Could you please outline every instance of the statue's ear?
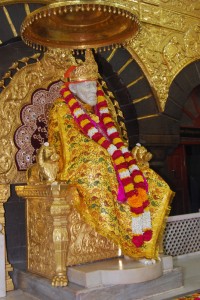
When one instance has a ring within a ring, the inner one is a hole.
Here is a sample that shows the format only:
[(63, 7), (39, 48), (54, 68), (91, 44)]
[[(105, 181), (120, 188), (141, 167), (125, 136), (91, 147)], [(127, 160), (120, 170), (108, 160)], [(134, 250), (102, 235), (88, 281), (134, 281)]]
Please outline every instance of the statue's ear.
[(77, 94), (77, 85), (75, 84), (69, 84), (69, 88), (70, 90), (73, 94)]

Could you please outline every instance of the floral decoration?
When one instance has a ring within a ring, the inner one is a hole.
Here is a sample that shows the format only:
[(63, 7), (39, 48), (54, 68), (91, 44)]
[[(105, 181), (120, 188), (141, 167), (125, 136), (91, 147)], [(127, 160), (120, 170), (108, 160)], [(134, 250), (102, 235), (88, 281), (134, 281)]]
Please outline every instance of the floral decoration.
[(126, 202), (130, 207), (132, 214), (132, 228), (133, 236), (132, 241), (135, 246), (140, 247), (147, 241), (151, 240), (152, 236), (151, 216), (149, 210), (148, 189), (148, 185), (146, 180), (136, 163), (136, 161), (122, 140), (117, 130), (114, 122), (109, 112), (108, 106), (103, 92), (99, 85), (97, 88), (97, 104), (94, 109), (96, 114), (99, 118), (101, 124), (98, 124), (93, 120), (90, 117), (81, 105), (81, 104), (74, 96), (71, 92), (67, 84), (61, 89), (61, 93), (73, 116), (79, 127), (84, 134), (99, 144), (108, 151), (112, 159), (116, 172), (119, 183), (118, 202)]

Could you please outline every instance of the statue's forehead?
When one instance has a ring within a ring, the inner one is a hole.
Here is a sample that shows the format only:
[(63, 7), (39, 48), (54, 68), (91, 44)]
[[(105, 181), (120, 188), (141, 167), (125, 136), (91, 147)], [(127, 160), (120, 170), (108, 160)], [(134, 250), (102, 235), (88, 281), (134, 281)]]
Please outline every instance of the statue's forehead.
[(82, 82), (78, 82), (74, 84), (79, 85), (83, 87), (94, 86), (96, 86), (96, 81), (80, 81)]

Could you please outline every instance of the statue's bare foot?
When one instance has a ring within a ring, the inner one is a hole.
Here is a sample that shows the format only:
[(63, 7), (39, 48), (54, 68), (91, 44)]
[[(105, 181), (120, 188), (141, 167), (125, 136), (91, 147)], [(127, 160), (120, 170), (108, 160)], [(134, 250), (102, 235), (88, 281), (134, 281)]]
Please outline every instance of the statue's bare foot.
[(156, 260), (154, 259), (150, 259), (142, 258), (144, 259), (140, 259), (139, 262), (143, 263), (145, 265), (152, 265), (156, 263)]
[(61, 275), (58, 275), (54, 276), (54, 277), (52, 281), (52, 286), (57, 287), (62, 287), (67, 286), (68, 282), (67, 276)]

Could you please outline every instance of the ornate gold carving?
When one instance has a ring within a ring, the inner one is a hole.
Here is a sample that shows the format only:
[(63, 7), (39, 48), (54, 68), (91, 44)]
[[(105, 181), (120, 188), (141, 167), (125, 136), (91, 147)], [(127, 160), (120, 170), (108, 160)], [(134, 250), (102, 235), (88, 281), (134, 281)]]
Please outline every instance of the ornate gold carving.
[[(68, 282), (66, 274), (66, 266), (67, 262), (66, 260), (69, 243), (69, 239), (67, 229), (66, 231), (68, 220), (68, 216), (72, 208), (70, 201), (67, 205), (65, 198), (60, 198), (61, 190), (60, 192), (61, 186), (59, 185), (53, 185), (52, 190), (53, 202), (51, 207), (50, 212), (53, 217), (53, 241), (55, 252), (56, 274), (53, 279), (52, 284), (54, 286), (66, 286)], [(68, 193), (67, 197), (69, 198), (74, 196), (70, 194), (70, 189), (68, 189)]]
[(138, 166), (142, 169), (144, 167), (149, 167), (149, 162), (152, 158), (152, 154), (149, 152), (148, 151), (145, 147), (140, 145), (141, 144), (136, 144), (136, 145), (132, 150), (133, 157), (136, 159)]
[(68, 236), (67, 230), (67, 223), (68, 215), (70, 211), (71, 199), (73, 193), (72, 188), (70, 189), (63, 185), (42, 185), (38, 186), (16, 187), (16, 190), (19, 195), (26, 198), (27, 204), (26, 206), (27, 224), (28, 262), (28, 270), (46, 277), (52, 279), (52, 284), (56, 286), (64, 286), (67, 284), (66, 269), (66, 256)]
[(191, 15), (199, 15), (200, 5), (198, 1), (183, 0), (179, 1), (167, 0), (159, 0), (161, 1), (156, 1), (162, 5), (163, 7), (167, 7), (168, 9), (177, 10), (183, 13), (184, 12)]
[[(45, 54), (43, 59), (34, 64), (28, 65), (19, 70), (13, 77), (12, 81), (10, 83), (0, 94), (0, 116), (1, 114), (0, 124), (1, 128), (5, 128), (0, 133), (1, 144), (0, 145), (0, 183), (9, 183), (26, 182), (26, 172), (18, 172), (15, 162), (15, 155), (17, 150), (14, 144), (14, 134), (17, 128), (21, 125), (20, 114), (20, 110), (25, 104), (29, 104), (32, 95), (34, 91), (42, 87), (47, 88), (52, 82), (60, 80), (63, 76), (64, 72), (69, 65), (69, 63), (66, 59), (68, 52), (55, 49), (53, 53), (50, 51)], [(27, 63), (27, 58), (22, 59), (26, 65)], [(36, 59), (39, 55), (35, 55)]]
[(17, 186), (16, 189), (18, 195), (26, 198), (26, 216), (27, 220), (28, 262), (28, 270), (35, 273), (39, 274), (51, 279), (54, 286), (65, 286), (67, 283), (66, 270), (66, 266), (89, 262), (96, 260), (114, 257), (118, 256), (118, 249), (116, 245), (96, 233), (95, 230), (81, 220), (80, 216), (73, 207), (73, 201), (78, 195), (76, 188), (62, 184), (42, 185)]
[[(154, 91), (160, 111), (164, 110), (168, 94), (169, 87), (172, 81), (182, 68), (194, 61), (200, 58), (200, 34), (198, 30), (198, 26), (189, 28), (182, 33), (173, 31), (162, 27), (155, 27), (148, 24), (143, 24), (143, 30), (138, 38), (128, 49), (132, 55), (141, 67)], [(192, 43), (195, 46), (191, 47)]]
[(76, 67), (76, 68), (71, 71), (68, 75), (66, 79), (70, 82), (76, 81), (93, 80), (97, 80), (99, 76), (98, 73), (98, 66), (91, 51), (90, 50), (86, 50), (85, 53), (85, 59), (84, 63), (82, 60)]
[(164, 46), (163, 51), (163, 57), (166, 64), (169, 70), (172, 70), (176, 68), (177, 65), (184, 57), (182, 49), (183, 50), (181, 43), (177, 37), (178, 36), (172, 36), (166, 45)]
[(184, 34), (183, 38), (186, 54), (187, 57), (190, 58), (191, 58), (199, 56), (200, 42), (200, 23), (199, 25), (191, 26), (190, 26)]
[(150, 5), (145, 3), (141, 3), (140, 6), (140, 21), (141, 19), (144, 23), (145, 22), (158, 25), (160, 22), (161, 15), (161, 11), (159, 7), (160, 6)]
[(198, 13), (199, 9), (199, 5), (195, 2), (192, 3), (188, 0), (179, 1), (167, 0), (160, 0), (146, 1), (140, 2), (138, 9), (139, 18), (141, 22), (142, 30), (137, 39), (133, 40), (127, 49), (130, 51), (133, 57), (138, 63), (144, 72), (149, 82), (152, 87), (156, 97), (158, 106), (161, 111), (164, 110), (168, 94), (169, 87), (172, 81), (182, 68), (194, 61), (200, 58), (200, 18)]
[[(199, 43), (199, 34), (200, 18), (199, 16), (200, 6), (198, 1), (182, 0), (183, 1), (163, 0), (145, 0), (141, 1), (123, 0), (117, 0), (117, 7), (124, 6), (126, 1), (126, 9), (131, 11), (138, 15), (141, 24), (142, 30), (135, 40), (134, 39), (127, 48), (132, 54), (132, 55), (141, 66), (154, 90), (160, 110), (163, 111), (168, 94), (169, 86), (176, 75), (184, 67), (190, 63), (200, 58)], [(180, 60), (176, 65), (177, 57), (179, 55), (172, 55), (175, 47), (170, 40), (175, 37), (180, 45), (179, 54)], [(26, 3), (26, 1), (14, 0), (1, 0), (0, 6), (1, 5), (20, 3)], [(37, 2), (44, 4), (52, 3), (54, 1), (48, 0), (38, 0)], [(103, 2), (101, 1), (95, 0), (90, 3), (100, 4)], [(112, 6), (113, 1), (106, 1), (106, 4), (111, 4)], [(78, 3), (75, 1), (68, 1), (69, 4)], [(114, 52), (113, 51), (107, 61), (109, 61), (112, 57)], [(2, 86), (3, 82), (0, 82), (0, 86)]]

